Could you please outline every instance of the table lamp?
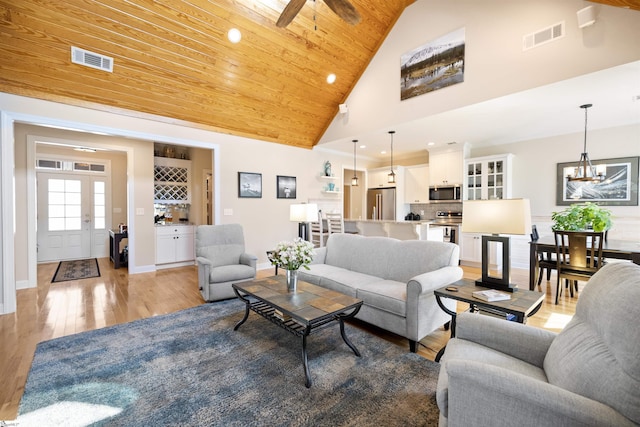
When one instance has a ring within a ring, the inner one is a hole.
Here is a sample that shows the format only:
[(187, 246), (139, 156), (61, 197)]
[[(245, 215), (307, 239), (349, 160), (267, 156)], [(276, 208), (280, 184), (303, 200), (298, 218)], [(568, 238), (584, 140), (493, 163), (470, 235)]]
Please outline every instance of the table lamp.
[(290, 221), (299, 222), (298, 231), (298, 236), (304, 240), (310, 241), (310, 236), (308, 230), (308, 223), (318, 221), (318, 209), (317, 204), (308, 204), (305, 203), (301, 204), (294, 204), (290, 206)]
[[(463, 201), (463, 209), (462, 232), (469, 233), (482, 233), (482, 261), (482, 278), (476, 281), (476, 285), (511, 292), (517, 291), (517, 285), (510, 283), (510, 236), (499, 236), (499, 234), (516, 235), (527, 235), (531, 229), (530, 203), (528, 199), (497, 199), (495, 200), (485, 200)], [(490, 246), (492, 242), (502, 246), (502, 267), (501, 276), (491, 276), (489, 267), (490, 261)]]

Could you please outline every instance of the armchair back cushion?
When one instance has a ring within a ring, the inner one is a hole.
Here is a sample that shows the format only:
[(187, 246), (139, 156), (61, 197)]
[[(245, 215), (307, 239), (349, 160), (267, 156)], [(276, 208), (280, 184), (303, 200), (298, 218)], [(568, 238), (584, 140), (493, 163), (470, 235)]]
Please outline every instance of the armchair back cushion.
[(209, 259), (215, 267), (238, 264), (240, 263), (240, 257), (245, 251), (243, 231), (241, 224), (223, 224), (225, 225), (205, 226), (199, 226), (196, 230), (196, 256)]
[(605, 403), (636, 423), (640, 423), (640, 328), (637, 323), (638, 319), (638, 305), (640, 301), (640, 287), (637, 282), (640, 269), (637, 265), (631, 264), (615, 263), (601, 268), (591, 279), (580, 296), (574, 317), (559, 335), (554, 339), (544, 360), (544, 369), (550, 383), (598, 401)]

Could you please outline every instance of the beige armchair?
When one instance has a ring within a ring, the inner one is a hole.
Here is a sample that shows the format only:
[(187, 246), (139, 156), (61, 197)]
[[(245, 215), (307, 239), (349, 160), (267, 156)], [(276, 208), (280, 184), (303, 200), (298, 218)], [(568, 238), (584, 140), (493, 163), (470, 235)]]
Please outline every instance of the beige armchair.
[(205, 301), (213, 301), (231, 298), (236, 296), (231, 285), (235, 283), (251, 280), (256, 277), (256, 267), (257, 257), (245, 253), (244, 239), (242, 226), (238, 224), (226, 224), (224, 225), (201, 225), (196, 228), (196, 260), (198, 268), (198, 279), (200, 291)]

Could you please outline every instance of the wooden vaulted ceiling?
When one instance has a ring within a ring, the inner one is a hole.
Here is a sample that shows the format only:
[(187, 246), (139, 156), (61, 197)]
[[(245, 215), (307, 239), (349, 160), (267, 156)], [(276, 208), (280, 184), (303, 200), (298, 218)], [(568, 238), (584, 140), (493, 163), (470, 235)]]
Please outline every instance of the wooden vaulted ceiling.
[[(275, 24), (287, 0), (0, 0), (0, 91), (76, 105), (154, 118), (262, 140), (309, 148), (317, 142), (405, 7), (415, 0), (351, 0), (363, 18), (360, 24), (351, 26), (342, 21), (320, 0), (310, 0), (287, 28), (277, 28)], [(113, 73), (85, 67), (71, 62), (71, 45), (114, 58)], [(238, 28), (242, 34), (242, 41), (235, 45), (226, 38), (230, 28)], [(331, 85), (325, 81), (329, 73), (336, 73), (337, 81)]]
[[(316, 144), (404, 9), (416, 0), (350, 0), (363, 18), (360, 24), (351, 26), (342, 21), (320, 0), (309, 0), (287, 28), (277, 28), (275, 23), (288, 0), (0, 0), (0, 91), (215, 130), (220, 132), (308, 148)], [(115, 58), (114, 72), (109, 73), (71, 63), (71, 45)], [(598, 3), (640, 10), (639, 0), (594, 0)], [(241, 29), (243, 39), (237, 44), (230, 43), (225, 35), (231, 27)], [(336, 73), (337, 79), (333, 86), (326, 83), (328, 73)]]

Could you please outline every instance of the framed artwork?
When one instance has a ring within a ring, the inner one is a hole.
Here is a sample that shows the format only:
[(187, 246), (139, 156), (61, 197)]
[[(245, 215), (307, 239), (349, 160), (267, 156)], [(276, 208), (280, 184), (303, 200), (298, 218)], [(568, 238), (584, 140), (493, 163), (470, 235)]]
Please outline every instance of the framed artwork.
[(296, 177), (286, 176), (277, 176), (277, 198), (282, 199), (280, 198), (291, 199), (296, 199)]
[(400, 84), (401, 94), (401, 100), (404, 100), (462, 82), (464, 81), (465, 41), (465, 29), (461, 28), (402, 55), (401, 60), (401, 80)]
[(566, 176), (573, 173), (578, 165), (578, 161), (557, 164), (557, 178), (556, 205), (568, 205), (580, 202), (592, 202), (607, 206), (638, 206), (639, 157), (624, 157), (611, 159), (591, 160), (592, 165), (600, 171), (604, 171), (606, 178), (601, 182), (593, 182), (567, 181)]
[(238, 198), (262, 198), (262, 175), (258, 173), (238, 172)]

